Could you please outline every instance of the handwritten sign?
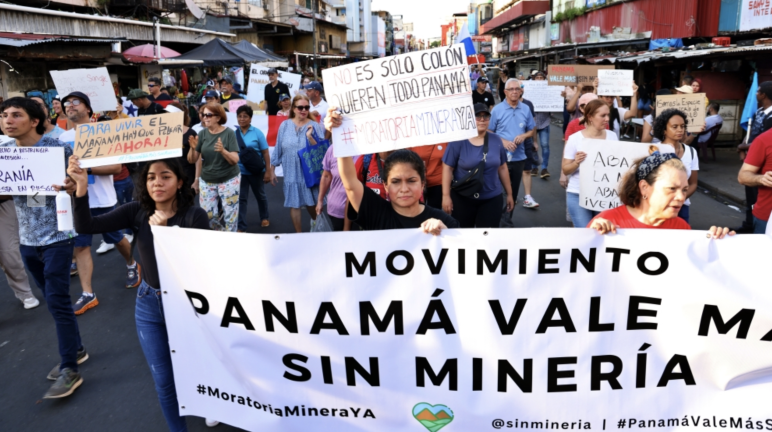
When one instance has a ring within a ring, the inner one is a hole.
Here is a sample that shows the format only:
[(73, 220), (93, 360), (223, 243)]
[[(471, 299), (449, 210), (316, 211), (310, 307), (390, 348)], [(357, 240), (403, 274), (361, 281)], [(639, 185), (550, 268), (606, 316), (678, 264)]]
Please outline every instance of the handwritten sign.
[(603, 69), (598, 71), (599, 84), (598, 87), (598, 95), (615, 96), (633, 96), (633, 91), (632, 84), (634, 79), (632, 70), (623, 70)]
[(667, 95), (658, 95), (656, 98), (656, 113), (661, 113), (665, 110), (673, 108), (683, 111), (687, 115), (688, 119), (687, 131), (692, 132), (700, 132), (705, 123), (706, 111), (706, 102), (704, 93), (699, 93), (695, 94)]
[(79, 91), (85, 94), (89, 97), (93, 111), (97, 112), (108, 111), (112, 111), (116, 109), (116, 98), (114, 89), (108, 72), (105, 67), (91, 69), (73, 69), (61, 71), (49, 71), (52, 77), (58, 94), (62, 98), (75, 91)]
[(528, 81), (522, 81), (524, 88), (524, 98), (533, 103), (536, 112), (562, 112), (564, 107), (564, 98), (561, 96), (562, 88), (555, 86), (549, 86), (547, 81), (526, 80)]
[(65, 178), (65, 156), (63, 147), (22, 147), (9, 146), (0, 148), (0, 195), (33, 195), (37, 194), (54, 196), (58, 193), (52, 188), (52, 184), (62, 184)]
[(242, 106), (247, 104), (247, 100), (243, 99), (237, 99), (229, 102), (229, 111), (233, 113), (236, 113), (238, 108)]
[[(265, 90), (265, 86), (269, 85), (268, 72), (269, 68), (255, 64), (250, 67), (250, 73), (247, 100), (260, 104), (264, 101)], [(278, 71), (278, 80), (286, 85), (290, 91), (290, 96), (293, 97), (298, 94), (301, 85), (302, 75), (283, 71)]]
[(453, 141), (474, 137), (477, 133), (471, 94), (472, 90), (464, 45), (458, 44), (429, 50), (419, 51), (331, 68), (323, 71), (328, 105), (339, 107), (343, 113), (343, 122), (340, 127), (333, 129), (334, 149), (336, 157), (350, 156)]
[(81, 167), (87, 168), (108, 165), (138, 162), (178, 157), (182, 156), (183, 121), (184, 117), (182, 112), (115, 120), (95, 123), (90, 123), (77, 126), (74, 146), (74, 154), (80, 158)]
[(587, 153), (587, 158), (580, 164), (580, 206), (593, 211), (601, 211), (618, 207), (621, 203), (618, 193), (618, 185), (635, 161), (658, 150), (662, 153), (674, 153), (674, 148), (670, 145), (634, 143), (628, 142), (588, 139), (584, 139), (579, 145), (578, 150)]
[(577, 84), (582, 84), (592, 86), (596, 78), (598, 78), (598, 71), (606, 69), (612, 69), (616, 68), (612, 65), (576, 65), (576, 70)]

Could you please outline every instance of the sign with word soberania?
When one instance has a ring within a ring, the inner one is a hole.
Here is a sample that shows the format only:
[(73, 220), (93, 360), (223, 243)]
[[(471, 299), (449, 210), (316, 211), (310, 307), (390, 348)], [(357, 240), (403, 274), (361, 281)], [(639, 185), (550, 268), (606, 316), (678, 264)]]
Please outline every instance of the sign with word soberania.
[(171, 158), (182, 156), (182, 144), (184, 112), (145, 116), (79, 125), (75, 127), (76, 134), (73, 153), (80, 158), (80, 166), (86, 168), (117, 164), (121, 164)]
[(705, 123), (706, 111), (706, 95), (703, 93), (695, 94), (663, 95), (656, 96), (656, 112), (659, 114), (668, 109), (674, 108), (682, 111), (687, 115), (688, 119), (687, 131), (692, 132), (700, 132)]
[[(180, 414), (216, 419), (250, 431), (367, 431), (462, 432), (504, 429), (596, 431), (646, 428), (661, 431), (772, 428), (772, 412), (769, 407), (772, 330), (772, 291), (761, 288), (769, 257), (747, 251), (772, 249), (772, 237), (744, 235), (716, 241), (694, 231), (621, 230), (615, 235), (601, 236), (589, 229), (447, 230), (438, 238), (413, 230), (286, 235), (232, 235), (212, 231), (153, 226), (153, 231)], [(213, 250), (252, 250), (254, 254), (212, 254), (206, 266), (190, 266), (199, 256), (202, 243)], [(327, 245), (323, 255), (307, 248), (308, 242)]]
[(562, 91), (562, 87), (553, 86), (549, 86), (547, 81), (526, 80), (521, 82), (524, 87), (524, 98), (533, 103), (535, 112), (562, 112), (564, 105), (564, 99), (561, 95)]
[[(265, 101), (265, 87), (270, 84), (268, 73), (269, 68), (255, 64), (250, 67), (249, 85), (247, 91), (247, 100), (260, 104)], [(302, 76), (300, 74), (296, 74), (284, 71), (278, 71), (278, 80), (286, 84), (290, 92), (290, 97), (294, 98), (300, 88)], [(267, 109), (265, 106), (263, 110)]]
[(470, 138), (477, 135), (473, 108), (469, 70), (466, 60), (466, 53), (463, 43), (434, 49), (414, 52), (326, 69), (323, 73), (327, 102), (343, 111), (343, 125), (333, 130), (335, 156), (350, 156), (453, 141)]
[(61, 185), (66, 177), (64, 147), (17, 147), (12, 145), (0, 147), (0, 195), (55, 195), (58, 193), (52, 188), (54, 184)]
[(614, 96), (633, 96), (633, 70), (602, 69), (597, 71), (599, 80), (597, 95)]
[(104, 111), (114, 111), (117, 106), (115, 92), (108, 72), (105, 67), (90, 69), (74, 69), (59, 71), (50, 71), (55, 86), (60, 98), (63, 98), (73, 92), (78, 91), (83, 93), (89, 97), (93, 111), (97, 112)]
[(601, 211), (618, 207), (621, 203), (618, 193), (618, 186), (620, 182), (636, 160), (647, 156), (655, 151), (663, 153), (674, 153), (674, 147), (661, 144), (649, 144), (590, 139), (583, 139), (577, 150), (587, 153), (587, 157), (580, 165), (580, 206), (594, 211)]

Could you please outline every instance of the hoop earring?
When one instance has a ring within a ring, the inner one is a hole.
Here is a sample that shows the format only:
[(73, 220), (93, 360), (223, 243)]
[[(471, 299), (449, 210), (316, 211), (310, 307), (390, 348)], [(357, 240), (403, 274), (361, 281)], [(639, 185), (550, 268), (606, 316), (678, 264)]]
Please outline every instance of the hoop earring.
[(645, 200), (649, 199), (648, 198), (648, 196), (644, 195), (643, 198)]

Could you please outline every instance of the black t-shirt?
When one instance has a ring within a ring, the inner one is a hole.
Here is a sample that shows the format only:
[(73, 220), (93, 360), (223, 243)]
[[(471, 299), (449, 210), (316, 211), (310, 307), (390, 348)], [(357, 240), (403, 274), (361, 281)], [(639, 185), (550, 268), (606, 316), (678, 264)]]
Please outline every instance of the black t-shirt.
[[(140, 204), (136, 201), (124, 204), (103, 215), (92, 217), (89, 205), (88, 193), (82, 197), (75, 198), (73, 215), (76, 232), (86, 234), (96, 234), (134, 228), (135, 220), (140, 209)], [(160, 289), (160, 284), (153, 240), (153, 235), (149, 223), (149, 214), (140, 225), (138, 232), (133, 233), (137, 236), (136, 244), (141, 264), (141, 275), (143, 280), (152, 287)], [(187, 226), (183, 228), (210, 229), (208, 214), (202, 208), (195, 208), (192, 226)], [(172, 218), (167, 221), (167, 226), (183, 226), (186, 211), (179, 211)]]
[(229, 97), (226, 98), (224, 94), (220, 94), (220, 103), (224, 105), (230, 101), (244, 99), (235, 93), (231, 93)]
[(160, 93), (157, 98), (151, 94), (147, 96), (150, 101), (152, 102), (159, 101), (172, 101), (173, 99), (171, 96), (164, 93)]
[(502, 81), (499, 77), (498, 91), (501, 102), (505, 100), (505, 91), (506, 80)]
[(365, 188), (359, 208), (359, 212), (354, 211), (353, 207), (349, 205), (347, 215), (350, 220), (355, 222), (365, 230), (378, 230), (419, 228), (424, 221), (434, 218), (440, 220), (449, 228), (459, 228), (460, 226), (456, 220), (442, 211), (428, 206), (424, 206), (424, 211), (416, 217), (408, 217), (400, 215), (395, 211), (390, 203), (368, 188)]
[(279, 110), (278, 103), (280, 94), (285, 94), (290, 95), (290, 91), (286, 84), (279, 81), (275, 87), (270, 83), (265, 86), (264, 94), (264, 98), (266, 102), (266, 110), (269, 115), (276, 115)]
[(482, 103), (487, 107), (495, 105), (494, 97), (491, 93), (486, 91), (481, 94), (476, 90), (472, 92), (473, 98), (473, 104)]
[(154, 102), (150, 102), (152, 103), (145, 109), (139, 108), (137, 112), (137, 116), (141, 116), (161, 114), (166, 113), (165, 109), (160, 105)]
[(189, 163), (187, 157), (190, 149), (189, 142), (190, 138), (198, 134), (190, 127), (187, 132), (184, 133), (183, 138), (183, 143), (182, 156), (178, 159), (183, 169), (186, 174), (187, 178), (185, 184), (189, 188), (195, 178), (195, 164)]

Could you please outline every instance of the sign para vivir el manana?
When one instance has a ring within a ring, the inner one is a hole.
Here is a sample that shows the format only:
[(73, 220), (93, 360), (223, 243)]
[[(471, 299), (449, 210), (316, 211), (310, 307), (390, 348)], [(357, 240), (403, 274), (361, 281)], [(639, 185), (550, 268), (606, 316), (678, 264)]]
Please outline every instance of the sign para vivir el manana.
[(94, 123), (89, 123), (77, 126), (74, 146), (74, 154), (80, 158), (80, 165), (85, 168), (146, 161), (178, 157), (182, 156), (182, 143), (184, 113), (178, 112), (149, 116), (145, 116)]

